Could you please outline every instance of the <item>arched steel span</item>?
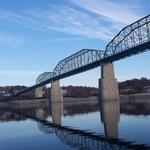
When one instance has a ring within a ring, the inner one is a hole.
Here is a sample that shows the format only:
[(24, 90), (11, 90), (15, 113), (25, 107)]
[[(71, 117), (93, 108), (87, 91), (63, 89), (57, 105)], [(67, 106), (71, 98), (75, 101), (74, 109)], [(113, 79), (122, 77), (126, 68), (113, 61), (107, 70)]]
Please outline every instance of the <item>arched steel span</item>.
[[(53, 81), (53, 80), (57, 80), (76, 74), (86, 71), (99, 66), (103, 63), (107, 63), (119, 60), (124, 58), (127, 57), (141, 53), (150, 49), (150, 15), (147, 16), (122, 29), (112, 40), (106, 47), (105, 51), (94, 50), (90, 49), (84, 49), (74, 54), (59, 62), (55, 68), (53, 72), (55, 72), (50, 76), (46, 75), (48, 76), (40, 75), (43, 76), (42, 79), (38, 80), (40, 82), (37, 82), (38, 84), (32, 86), (16, 94), (16, 96), (28, 91), (45, 85)], [(45, 77), (50, 77), (48, 78)]]
[(76, 69), (87, 65), (95, 62), (102, 59), (104, 54), (104, 51), (89, 49), (82, 49), (82, 50), (62, 60), (57, 64), (53, 72), (46, 72), (40, 75), (39, 76), (36, 81), (36, 85), (37, 84), (41, 83), (49, 79), (51, 79), (55, 77), (68, 72)]
[(62, 60), (58, 63), (54, 70), (56, 76), (60, 75), (65, 73), (76, 69), (84, 66), (97, 61), (103, 58), (104, 52), (104, 51), (89, 49), (82, 49), (82, 50)]
[(146, 145), (134, 144), (134, 143), (129, 141), (125, 141), (121, 139), (115, 139), (107, 138), (102, 135), (99, 135), (95, 133), (72, 128), (70, 127), (62, 126), (47, 122), (48, 121), (38, 121), (38, 126), (41, 131), (45, 133), (50, 134), (55, 133), (58, 138), (65, 144), (75, 148), (85, 150), (83, 149), (94, 150), (142, 150), (146, 150), (150, 149), (150, 147), (144, 146)]
[(150, 15), (149, 15), (145, 17), (124, 28), (116, 35), (106, 47), (105, 51), (104, 58), (117, 54), (138, 46), (139, 45), (143, 44), (149, 41), (150, 41)]
[(39, 75), (36, 81), (36, 85), (37, 84), (41, 83), (51, 78), (53, 78), (54, 74), (54, 72), (44, 72), (43, 74)]

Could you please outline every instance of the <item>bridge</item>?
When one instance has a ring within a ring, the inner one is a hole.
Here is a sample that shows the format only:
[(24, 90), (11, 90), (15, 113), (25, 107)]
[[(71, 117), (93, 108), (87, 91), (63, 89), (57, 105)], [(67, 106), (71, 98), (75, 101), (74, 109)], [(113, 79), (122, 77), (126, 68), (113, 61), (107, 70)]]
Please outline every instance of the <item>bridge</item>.
[(149, 50), (150, 48), (150, 15), (148, 15), (141, 19), (122, 29), (108, 44), (104, 50), (84, 49), (60, 61), (56, 66), (53, 71), (49, 72), (50, 71), (42, 73), (44, 74), (39, 75), (36, 81), (36, 84), (16, 94), (16, 96), (22, 94), (31, 90), (36, 89), (35, 93), (36, 97), (41, 97), (43, 96), (42, 87), (46, 85), (47, 84), (51, 83), (51, 97), (53, 97), (53, 100), (56, 101), (59, 99), (59, 101), (62, 101), (62, 95), (60, 87), (59, 80), (79, 73), (95, 68), (100, 66), (101, 68), (101, 78), (99, 81), (100, 93), (102, 99), (118, 99), (119, 97), (118, 86), (117, 80), (115, 78), (113, 63), (115, 61), (128, 57), (142, 53)]

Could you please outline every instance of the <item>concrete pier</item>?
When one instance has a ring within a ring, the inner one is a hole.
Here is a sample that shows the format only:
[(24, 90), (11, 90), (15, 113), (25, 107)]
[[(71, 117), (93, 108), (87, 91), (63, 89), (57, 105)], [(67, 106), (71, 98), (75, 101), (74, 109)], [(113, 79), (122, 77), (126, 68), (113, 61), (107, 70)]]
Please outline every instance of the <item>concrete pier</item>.
[(38, 87), (40, 88), (35, 89), (35, 97), (38, 98), (42, 98), (44, 94), (44, 92), (43, 87)]
[(101, 69), (101, 79), (99, 81), (99, 87), (100, 99), (103, 100), (114, 100), (119, 99), (119, 95), (118, 84), (117, 80), (115, 78), (114, 67), (112, 63), (107, 63), (109, 64), (102, 64)]
[(51, 92), (50, 96), (51, 94), (50, 98), (51, 102), (63, 102), (63, 96), (62, 89), (60, 87), (60, 83), (58, 79), (57, 81), (53, 81), (51, 84)]

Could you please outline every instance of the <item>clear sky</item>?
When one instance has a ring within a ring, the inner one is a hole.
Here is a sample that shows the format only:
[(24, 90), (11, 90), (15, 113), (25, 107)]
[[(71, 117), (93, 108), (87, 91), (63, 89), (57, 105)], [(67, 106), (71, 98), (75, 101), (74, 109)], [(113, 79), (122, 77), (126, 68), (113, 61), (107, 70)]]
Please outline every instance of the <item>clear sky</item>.
[[(58, 62), (62, 59), (84, 48), (90, 48), (104, 50), (106, 45), (123, 27), (149, 14), (150, 12), (150, 0), (73, 0), (0, 0), (0, 86), (7, 85), (25, 85), (29, 86), (35, 84), (35, 81), (38, 75), (46, 71), (52, 71)], [(145, 52), (145, 53), (122, 60), (115, 63), (116, 78), (120, 81), (128, 79), (144, 77), (150, 78), (150, 73), (149, 66), (150, 52)], [(98, 68), (87, 72), (61, 80), (61, 85), (78, 85), (97, 86), (97, 79), (100, 78), (100, 68)]]

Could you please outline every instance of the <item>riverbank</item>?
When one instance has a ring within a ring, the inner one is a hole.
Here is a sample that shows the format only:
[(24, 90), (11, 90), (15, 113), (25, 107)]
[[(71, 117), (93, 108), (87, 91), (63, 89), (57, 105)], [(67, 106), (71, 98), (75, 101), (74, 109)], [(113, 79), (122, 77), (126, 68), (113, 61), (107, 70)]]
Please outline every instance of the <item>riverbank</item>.
[(136, 94), (124, 95), (120, 95), (120, 101), (142, 101), (142, 102), (146, 101), (150, 101), (150, 93), (139, 93), (141, 94)]
[[(40, 105), (50, 102), (48, 98), (45, 99), (6, 99), (6, 100), (4, 99), (0, 100), (1, 105), (18, 105), (16, 104), (23, 105), (34, 105), (32, 104), (37, 105), (35, 104)], [(145, 102), (149, 101), (150, 103), (150, 93), (143, 93), (141, 94), (124, 95), (120, 95), (120, 101), (136, 102)], [(99, 102), (98, 97), (94, 96), (93, 97), (81, 98), (65, 97), (63, 98), (63, 102), (66, 103), (84, 103)]]

